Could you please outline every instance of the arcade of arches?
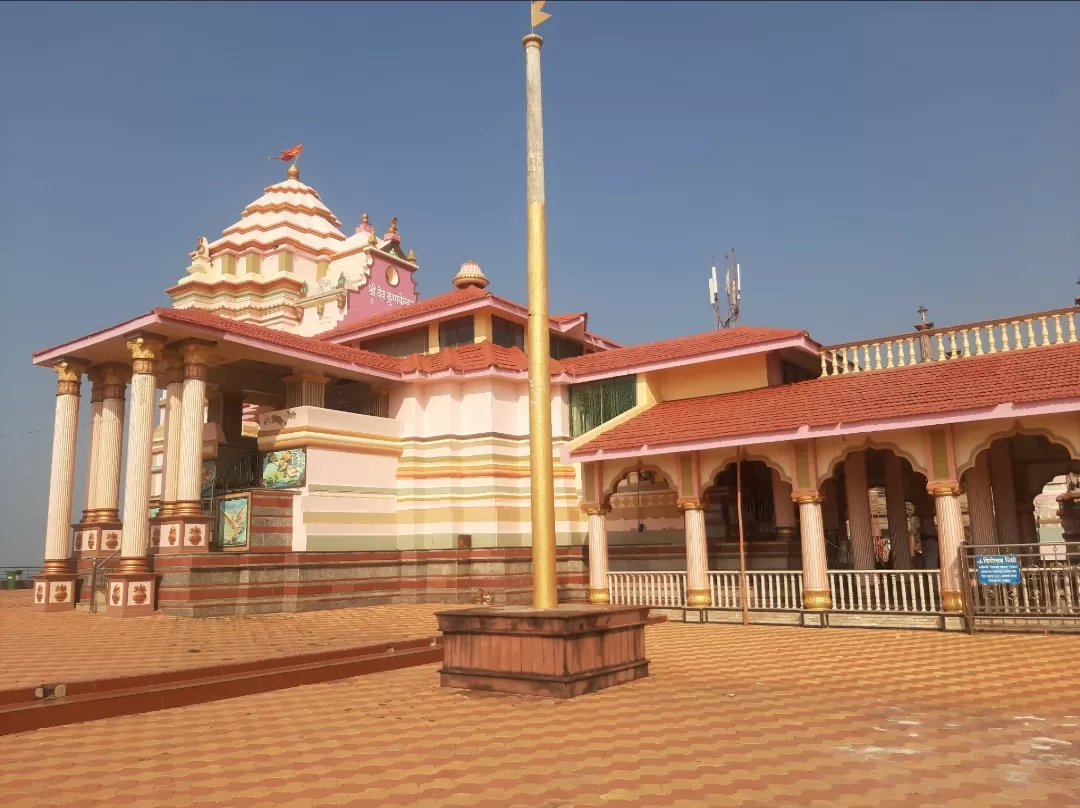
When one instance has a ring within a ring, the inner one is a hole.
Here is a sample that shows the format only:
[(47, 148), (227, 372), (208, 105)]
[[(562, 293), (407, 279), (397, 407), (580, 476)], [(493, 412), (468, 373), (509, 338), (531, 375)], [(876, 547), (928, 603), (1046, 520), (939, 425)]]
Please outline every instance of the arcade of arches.
[[(840, 452), (828, 460), (813, 442), (786, 445), (786, 454), (758, 452), (741, 460), (743, 533), (748, 570), (803, 570), (803, 608), (832, 608), (826, 572), (830, 569), (874, 570), (941, 569), (942, 605), (948, 612), (961, 610), (959, 552), (961, 543), (1000, 548), (1062, 539), (1057, 497), (1080, 472), (1080, 456), (1046, 431), (1021, 432), (1014, 427), (1011, 433), (978, 441), (956, 439), (950, 429), (944, 442), (929, 435), (923, 455), (878, 443)], [(697, 452), (644, 458), (607, 476), (603, 461), (583, 466), (583, 507), (589, 516), (590, 601), (608, 603), (607, 572), (687, 570), (687, 605), (710, 606), (707, 571), (739, 568), (739, 537), (734, 454), (710, 469)], [(817, 485), (792, 485), (807, 457), (818, 468)]]

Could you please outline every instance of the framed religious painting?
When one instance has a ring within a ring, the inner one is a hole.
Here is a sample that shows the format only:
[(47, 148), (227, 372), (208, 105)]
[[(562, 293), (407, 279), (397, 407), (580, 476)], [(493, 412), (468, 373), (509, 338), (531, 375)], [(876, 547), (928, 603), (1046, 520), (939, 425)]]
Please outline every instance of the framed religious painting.
[(251, 508), (250, 495), (245, 493), (224, 497), (218, 500), (217, 519), (217, 533), (219, 546), (225, 551), (240, 551), (249, 549), (250, 537), (250, 512)]
[(271, 451), (264, 456), (262, 474), (262, 484), (264, 488), (273, 489), (296, 487), (304, 486), (306, 479), (306, 453), (304, 448)]

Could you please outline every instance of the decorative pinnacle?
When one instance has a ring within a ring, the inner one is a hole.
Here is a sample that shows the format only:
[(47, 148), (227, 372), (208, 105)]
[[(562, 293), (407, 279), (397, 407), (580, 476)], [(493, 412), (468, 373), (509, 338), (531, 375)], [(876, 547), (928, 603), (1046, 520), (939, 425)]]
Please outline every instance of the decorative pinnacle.
[(411, 248), (407, 256), (407, 260), (412, 263), (416, 263), (416, 257), (414, 252)]
[(453, 280), (453, 284), (460, 289), (472, 286), (482, 289), (488, 285), (488, 280), (477, 262), (469, 260), (462, 264), (457, 274)]
[(367, 212), (363, 212), (361, 222), (363, 224), (370, 224), (369, 216)]
[(298, 167), (294, 163), (288, 168), (287, 175), (289, 179), (299, 180), (299, 171)]

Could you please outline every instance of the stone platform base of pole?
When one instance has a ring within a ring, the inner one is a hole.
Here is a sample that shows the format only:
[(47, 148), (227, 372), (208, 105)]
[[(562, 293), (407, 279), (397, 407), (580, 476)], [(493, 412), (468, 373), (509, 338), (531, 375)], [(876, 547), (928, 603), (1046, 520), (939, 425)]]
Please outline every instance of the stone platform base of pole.
[(107, 615), (115, 617), (132, 617), (152, 615), (156, 610), (157, 584), (160, 576), (152, 572), (133, 572), (109, 575), (107, 581)]
[(634, 606), (596, 606), (569, 604), (550, 609), (509, 606), (490, 606), (436, 613), (444, 640), (444, 660), (440, 674), (442, 687), (558, 698), (571, 698), (647, 677), (649, 663), (645, 656), (644, 630), (649, 608)]
[(35, 611), (42, 611), (49, 612), (74, 610), (77, 597), (77, 588), (79, 581), (77, 574), (64, 571), (51, 572), (47, 569), (34, 577), (34, 590), (33, 607)]

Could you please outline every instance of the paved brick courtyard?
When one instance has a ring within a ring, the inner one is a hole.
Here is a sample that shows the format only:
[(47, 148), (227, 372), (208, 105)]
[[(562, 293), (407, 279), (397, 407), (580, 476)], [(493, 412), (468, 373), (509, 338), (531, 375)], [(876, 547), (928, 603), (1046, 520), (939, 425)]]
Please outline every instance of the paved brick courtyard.
[(0, 667), (0, 690), (22, 686), (158, 672), (171, 669), (198, 667), (353, 647), (380, 641), (434, 635), (438, 630), (434, 612), (443, 607), (405, 604), (313, 612), (196, 619), (158, 615), (125, 620), (77, 611), (46, 614), (32, 611), (32, 590), (0, 591), (0, 637), (3, 641), (3, 663)]
[(630, 685), (565, 702), (442, 690), (434, 665), (178, 709), (0, 737), (0, 805), (243, 806), (392, 805), (563, 808), (582, 806), (753, 806), (910, 808), (914, 807), (1080, 806), (1080, 637), (979, 636), (918, 632), (665, 624), (646, 630), (653, 677)]

